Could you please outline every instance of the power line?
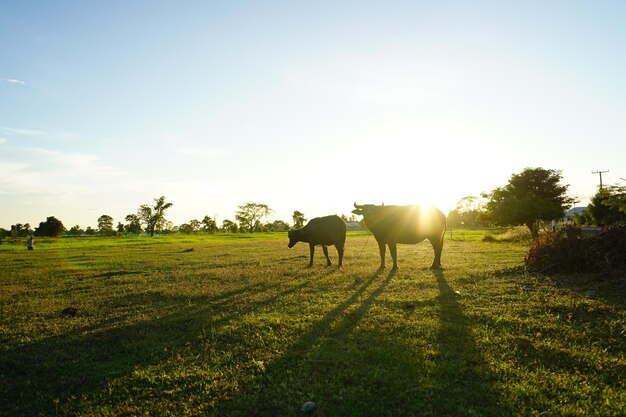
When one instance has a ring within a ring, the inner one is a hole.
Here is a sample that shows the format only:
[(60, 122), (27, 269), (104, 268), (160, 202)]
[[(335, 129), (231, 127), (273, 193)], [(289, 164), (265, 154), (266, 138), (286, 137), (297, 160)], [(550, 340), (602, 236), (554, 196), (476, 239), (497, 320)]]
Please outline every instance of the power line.
[(603, 173), (605, 173), (609, 172), (609, 170), (603, 171), (597, 170), (599, 171), (592, 171), (592, 174), (599, 174), (600, 184), (600, 189), (604, 188), (603, 187), (602, 176)]

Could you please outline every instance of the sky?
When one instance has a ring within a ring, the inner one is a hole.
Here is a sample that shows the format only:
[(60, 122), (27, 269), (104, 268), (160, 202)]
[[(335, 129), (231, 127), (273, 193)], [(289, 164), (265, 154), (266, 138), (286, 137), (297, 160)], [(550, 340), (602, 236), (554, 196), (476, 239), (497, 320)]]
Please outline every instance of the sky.
[(505, 185), (513, 174), (531, 166), (560, 170), (571, 195), (585, 205), (597, 189), (601, 169), (604, 184), (626, 184), (626, 53), (626, 2), (620, 1), (142, 1), (0, 1), (0, 228), (23, 222), (35, 227), (53, 215), (67, 226), (96, 227), (98, 216), (111, 215), (115, 224), (161, 195), (173, 204), (165, 216), (176, 225), (207, 216), (233, 220), (238, 206), (248, 203), (267, 204), (273, 211), (272, 219), (290, 221), (295, 209), (309, 218), (335, 213), (350, 215), (353, 203), (400, 204), (429, 203), (450, 211), (463, 196), (479, 195)]

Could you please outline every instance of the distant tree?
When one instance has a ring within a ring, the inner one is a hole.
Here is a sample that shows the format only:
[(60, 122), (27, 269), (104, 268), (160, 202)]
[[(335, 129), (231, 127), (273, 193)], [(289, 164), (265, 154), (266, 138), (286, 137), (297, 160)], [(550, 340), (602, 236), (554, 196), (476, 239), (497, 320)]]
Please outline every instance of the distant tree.
[(451, 210), (448, 216), (448, 225), (451, 227), (475, 227), (480, 225), (484, 225), (485, 222), (481, 222), (480, 218), (483, 211), (484, 202), (482, 198), (474, 196), (467, 196), (460, 199), (457, 203), (455, 209)]
[(152, 236), (154, 236), (155, 232), (162, 230), (164, 227), (166, 222), (165, 215), (165, 211), (173, 205), (172, 203), (166, 203), (164, 195), (154, 199), (156, 205), (150, 206), (145, 204), (140, 207), (137, 214), (138, 218), (145, 224), (146, 231)]
[(121, 234), (123, 234), (125, 229), (124, 228), (124, 224), (120, 222), (118, 222), (117, 228), (117, 232)]
[(215, 220), (207, 215), (206, 214), (202, 221), (202, 229), (204, 233), (215, 233), (217, 230), (217, 225)]
[(95, 236), (96, 232), (97, 231), (90, 226), (88, 226), (85, 230), (84, 234), (88, 236)]
[(290, 229), (290, 225), (284, 221), (280, 220), (275, 220), (274, 222), (266, 224), (264, 228), (267, 231), (278, 232), (282, 232), (287, 231)]
[(540, 221), (546, 221), (563, 218), (565, 212), (576, 200), (565, 195), (569, 185), (561, 185), (562, 173), (558, 171), (540, 168), (527, 168), (518, 174), (513, 174), (507, 185), (494, 189), (490, 194), (483, 194), (483, 197), (488, 199), (485, 205), (485, 213), (487, 218), (499, 225), (527, 225), (534, 239), (538, 239)]
[(142, 229), (141, 226), (141, 220), (138, 215), (134, 214), (130, 214), (125, 217), (125, 221), (128, 223), (124, 226), (124, 231), (129, 234), (136, 234), (134, 235), (140, 234)]
[(74, 236), (79, 236), (85, 233), (85, 231), (78, 225), (76, 225), (69, 229), (68, 234)]
[(231, 233), (237, 233), (238, 229), (238, 224), (230, 220), (227, 219), (222, 221), (222, 229), (224, 232)]
[(189, 224), (192, 230), (192, 233), (198, 233), (200, 230), (202, 224), (199, 220), (195, 219), (194, 219), (190, 221)]
[(65, 227), (64, 227), (62, 222), (53, 216), (49, 216), (45, 222), (41, 222), (34, 232), (36, 236), (58, 237), (65, 231)]
[(294, 211), (292, 216), (293, 224), (294, 229), (299, 229), (303, 227), (307, 219), (306, 218), (302, 212), (295, 210), (297, 211)]
[(29, 223), (21, 224), (22, 223), (18, 223), (14, 225), (11, 225), (10, 234), (13, 239), (16, 239), (20, 237), (25, 237), (33, 233), (33, 232)]
[(169, 234), (177, 232), (177, 227), (171, 221), (165, 220), (161, 226), (160, 229), (158, 229), (160, 233), (165, 234)]
[(626, 191), (625, 187), (613, 186), (598, 189), (596, 194), (592, 197), (590, 202), (584, 212), (579, 215), (580, 222), (587, 224), (594, 224), (600, 226), (606, 226), (623, 222), (626, 220)]
[(4, 238), (9, 235), (9, 231), (3, 228), (0, 228), (0, 244), (1, 244)]
[(269, 216), (272, 211), (267, 205), (256, 203), (246, 203), (245, 205), (239, 206), (239, 209), (236, 213), (236, 218), (240, 225), (240, 229), (251, 232), (259, 231), (262, 219)]
[(186, 234), (190, 234), (193, 232), (193, 228), (187, 223), (183, 223), (185, 224), (180, 225), (178, 229), (179, 233)]
[(105, 214), (105, 215), (100, 216), (97, 221), (98, 226), (98, 230), (101, 235), (110, 235), (114, 233), (113, 226), (113, 222), (114, 224), (113, 218), (110, 216)]

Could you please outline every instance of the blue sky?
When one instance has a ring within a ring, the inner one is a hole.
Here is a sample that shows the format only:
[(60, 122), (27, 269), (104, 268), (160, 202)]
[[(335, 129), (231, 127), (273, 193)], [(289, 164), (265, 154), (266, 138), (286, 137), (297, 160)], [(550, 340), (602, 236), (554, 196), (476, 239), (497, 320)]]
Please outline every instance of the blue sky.
[(0, 0), (0, 228), (27, 222), (35, 226), (52, 214), (66, 225), (95, 226), (99, 215), (110, 214), (116, 222), (161, 195), (174, 204), (166, 217), (177, 225), (207, 215), (233, 219), (237, 206), (250, 202), (264, 203), (274, 209), (274, 219), (290, 220), (295, 209), (310, 217), (350, 211), (354, 201), (392, 204), (433, 203), (448, 211), (462, 197), (492, 190), (527, 166), (561, 170), (572, 195), (585, 204), (599, 183), (592, 170), (608, 170), (603, 182), (624, 184), (626, 143), (626, 2), (527, 1), (523, 2), (316, 1), (307, 2), (197, 1), (17, 2)]

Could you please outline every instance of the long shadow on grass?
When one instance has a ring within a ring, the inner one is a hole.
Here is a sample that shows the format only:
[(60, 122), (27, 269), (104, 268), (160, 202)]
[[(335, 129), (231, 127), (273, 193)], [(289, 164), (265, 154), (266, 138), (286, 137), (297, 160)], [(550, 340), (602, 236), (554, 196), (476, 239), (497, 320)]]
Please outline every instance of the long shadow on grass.
[[(130, 374), (136, 370), (160, 363), (189, 347), (206, 328), (219, 328), (239, 319), (243, 315), (273, 304), (301, 289), (307, 282), (299, 282), (290, 286), (283, 283), (270, 284), (262, 283), (239, 288), (210, 297), (182, 297), (167, 295), (157, 292), (130, 294), (115, 301), (120, 308), (127, 306), (148, 306), (146, 312), (152, 316), (155, 311), (161, 315), (157, 319), (135, 320), (129, 325), (124, 325), (124, 319), (102, 320), (96, 325), (84, 327), (65, 334), (51, 337), (3, 350), (0, 360), (0, 415), (55, 415), (57, 407), (73, 414), (80, 405), (70, 403), (83, 396), (92, 397), (102, 396), (111, 381)], [(103, 402), (113, 405), (125, 400), (129, 391), (155, 390), (150, 386), (145, 387), (131, 386), (122, 388), (123, 393), (110, 392)], [(225, 340), (226, 344), (239, 342)], [(276, 288), (286, 288), (281, 291), (276, 292)]]
[(317, 402), (315, 416), (407, 415), (412, 415), (410, 407), (410, 394), (406, 391), (413, 383), (414, 366), (409, 348), (398, 342), (397, 335), (383, 335), (377, 330), (361, 328), (368, 312), (390, 283), (396, 271), (392, 271), (376, 285), (379, 273), (372, 275), (346, 300), (338, 305), (317, 322), (291, 346), (283, 356), (267, 368), (266, 372), (244, 386), (236, 396), (221, 404), (214, 411), (216, 415), (243, 416), (274, 416), (297, 415), (302, 404), (307, 401)]
[(433, 415), (510, 415), (506, 410), (499, 408), (497, 396), (491, 384), (492, 377), (478, 349), (470, 332), (469, 323), (458, 301), (459, 295), (449, 285), (442, 271), (438, 270), (433, 272), (439, 287), (440, 322), (438, 339), (439, 351), (436, 361), (436, 366), (433, 376), (434, 384), (431, 394), (431, 403)]

